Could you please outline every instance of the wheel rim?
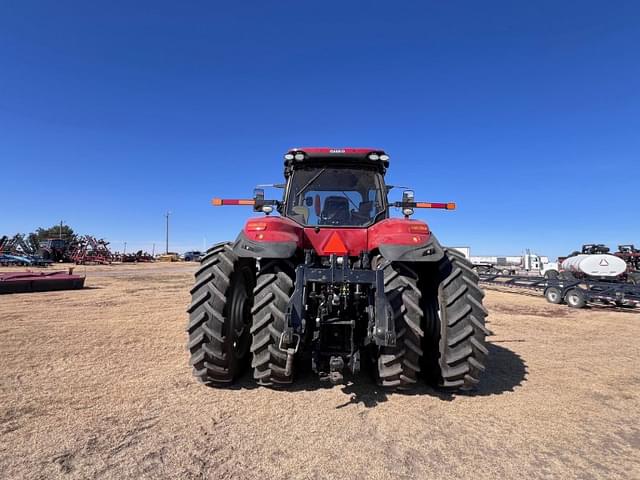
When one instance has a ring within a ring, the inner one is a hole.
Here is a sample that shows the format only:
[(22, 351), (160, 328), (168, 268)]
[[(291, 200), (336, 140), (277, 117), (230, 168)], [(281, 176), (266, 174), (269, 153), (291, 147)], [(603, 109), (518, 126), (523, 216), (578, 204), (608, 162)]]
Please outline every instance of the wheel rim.
[(572, 305), (573, 306), (577, 305), (579, 300), (577, 294), (573, 293), (569, 294), (567, 299), (568, 303)]
[(551, 302), (555, 302), (557, 301), (559, 296), (557, 292), (555, 291), (550, 291), (547, 293), (547, 297)]
[(251, 323), (251, 310), (249, 290), (251, 289), (250, 276), (245, 268), (238, 273), (234, 281), (229, 312), (229, 330), (227, 334), (231, 336), (229, 344), (232, 355), (237, 359), (241, 359), (245, 357), (249, 350), (250, 340), (249, 330)]

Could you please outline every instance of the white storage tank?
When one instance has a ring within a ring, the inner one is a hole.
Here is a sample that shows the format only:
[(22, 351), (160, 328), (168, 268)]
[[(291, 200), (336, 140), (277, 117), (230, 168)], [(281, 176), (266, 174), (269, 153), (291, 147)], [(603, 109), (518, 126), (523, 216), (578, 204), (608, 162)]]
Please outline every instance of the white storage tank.
[(596, 254), (592, 255), (580, 254), (565, 259), (561, 264), (561, 269), (569, 272), (597, 277), (617, 277), (626, 271), (627, 265), (621, 258), (612, 255), (604, 254)]

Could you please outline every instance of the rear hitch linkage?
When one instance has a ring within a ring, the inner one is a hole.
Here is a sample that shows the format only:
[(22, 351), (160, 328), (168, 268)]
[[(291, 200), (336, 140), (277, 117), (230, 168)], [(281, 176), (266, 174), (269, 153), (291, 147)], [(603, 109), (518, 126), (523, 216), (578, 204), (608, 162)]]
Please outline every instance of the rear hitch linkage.
[[(287, 358), (285, 368), (285, 375), (289, 377), (292, 373), (293, 363), (293, 359), (299, 348), (300, 344), (300, 335), (292, 333), (289, 329), (281, 334), (278, 348), (287, 354)], [(293, 344), (293, 347), (289, 346)]]
[(330, 265), (326, 267), (313, 267), (307, 264), (299, 265), (296, 269), (296, 278), (294, 291), (288, 306), (286, 314), (285, 334), (288, 330), (287, 339), (294, 332), (302, 332), (304, 323), (303, 317), (304, 307), (304, 292), (306, 284), (310, 282), (329, 284), (342, 284), (369, 285), (375, 292), (375, 308), (373, 340), (378, 346), (396, 346), (395, 322), (384, 291), (384, 272), (380, 270), (354, 269), (349, 267), (348, 257), (342, 257), (343, 260), (339, 263), (335, 254), (330, 257)]

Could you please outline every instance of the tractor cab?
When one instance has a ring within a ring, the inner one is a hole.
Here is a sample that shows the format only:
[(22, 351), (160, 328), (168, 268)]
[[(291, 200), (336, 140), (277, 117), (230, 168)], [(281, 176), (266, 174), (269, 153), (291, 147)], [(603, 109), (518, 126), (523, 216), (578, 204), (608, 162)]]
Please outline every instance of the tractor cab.
[(388, 165), (388, 155), (381, 150), (348, 148), (344, 149), (316, 148), (293, 149), (285, 154), (285, 176), (287, 180), (283, 215), (303, 226), (318, 227), (366, 227), (388, 216), (386, 189), (384, 183), (384, 174)]
[(302, 226), (360, 227), (367, 226), (387, 216), (387, 202), (381, 174), (370, 168), (347, 166), (328, 166), (324, 167), (311, 166), (294, 170), (290, 178), (286, 194), (284, 215)]

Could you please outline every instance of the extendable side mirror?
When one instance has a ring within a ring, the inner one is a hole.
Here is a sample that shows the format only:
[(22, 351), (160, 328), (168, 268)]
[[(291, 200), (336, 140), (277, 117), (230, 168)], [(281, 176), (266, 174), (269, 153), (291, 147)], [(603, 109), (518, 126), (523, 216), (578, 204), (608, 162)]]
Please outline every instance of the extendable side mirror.
[(265, 198), (265, 192), (263, 188), (255, 188), (254, 191), (254, 200), (255, 202), (253, 210), (257, 212), (259, 212), (263, 211), (264, 202)]
[[(404, 190), (402, 197), (402, 203), (406, 205), (414, 203), (415, 199), (415, 194), (413, 190)], [(402, 211), (405, 218), (408, 218), (414, 213), (414, 209), (409, 207), (410, 206), (405, 206)]]

